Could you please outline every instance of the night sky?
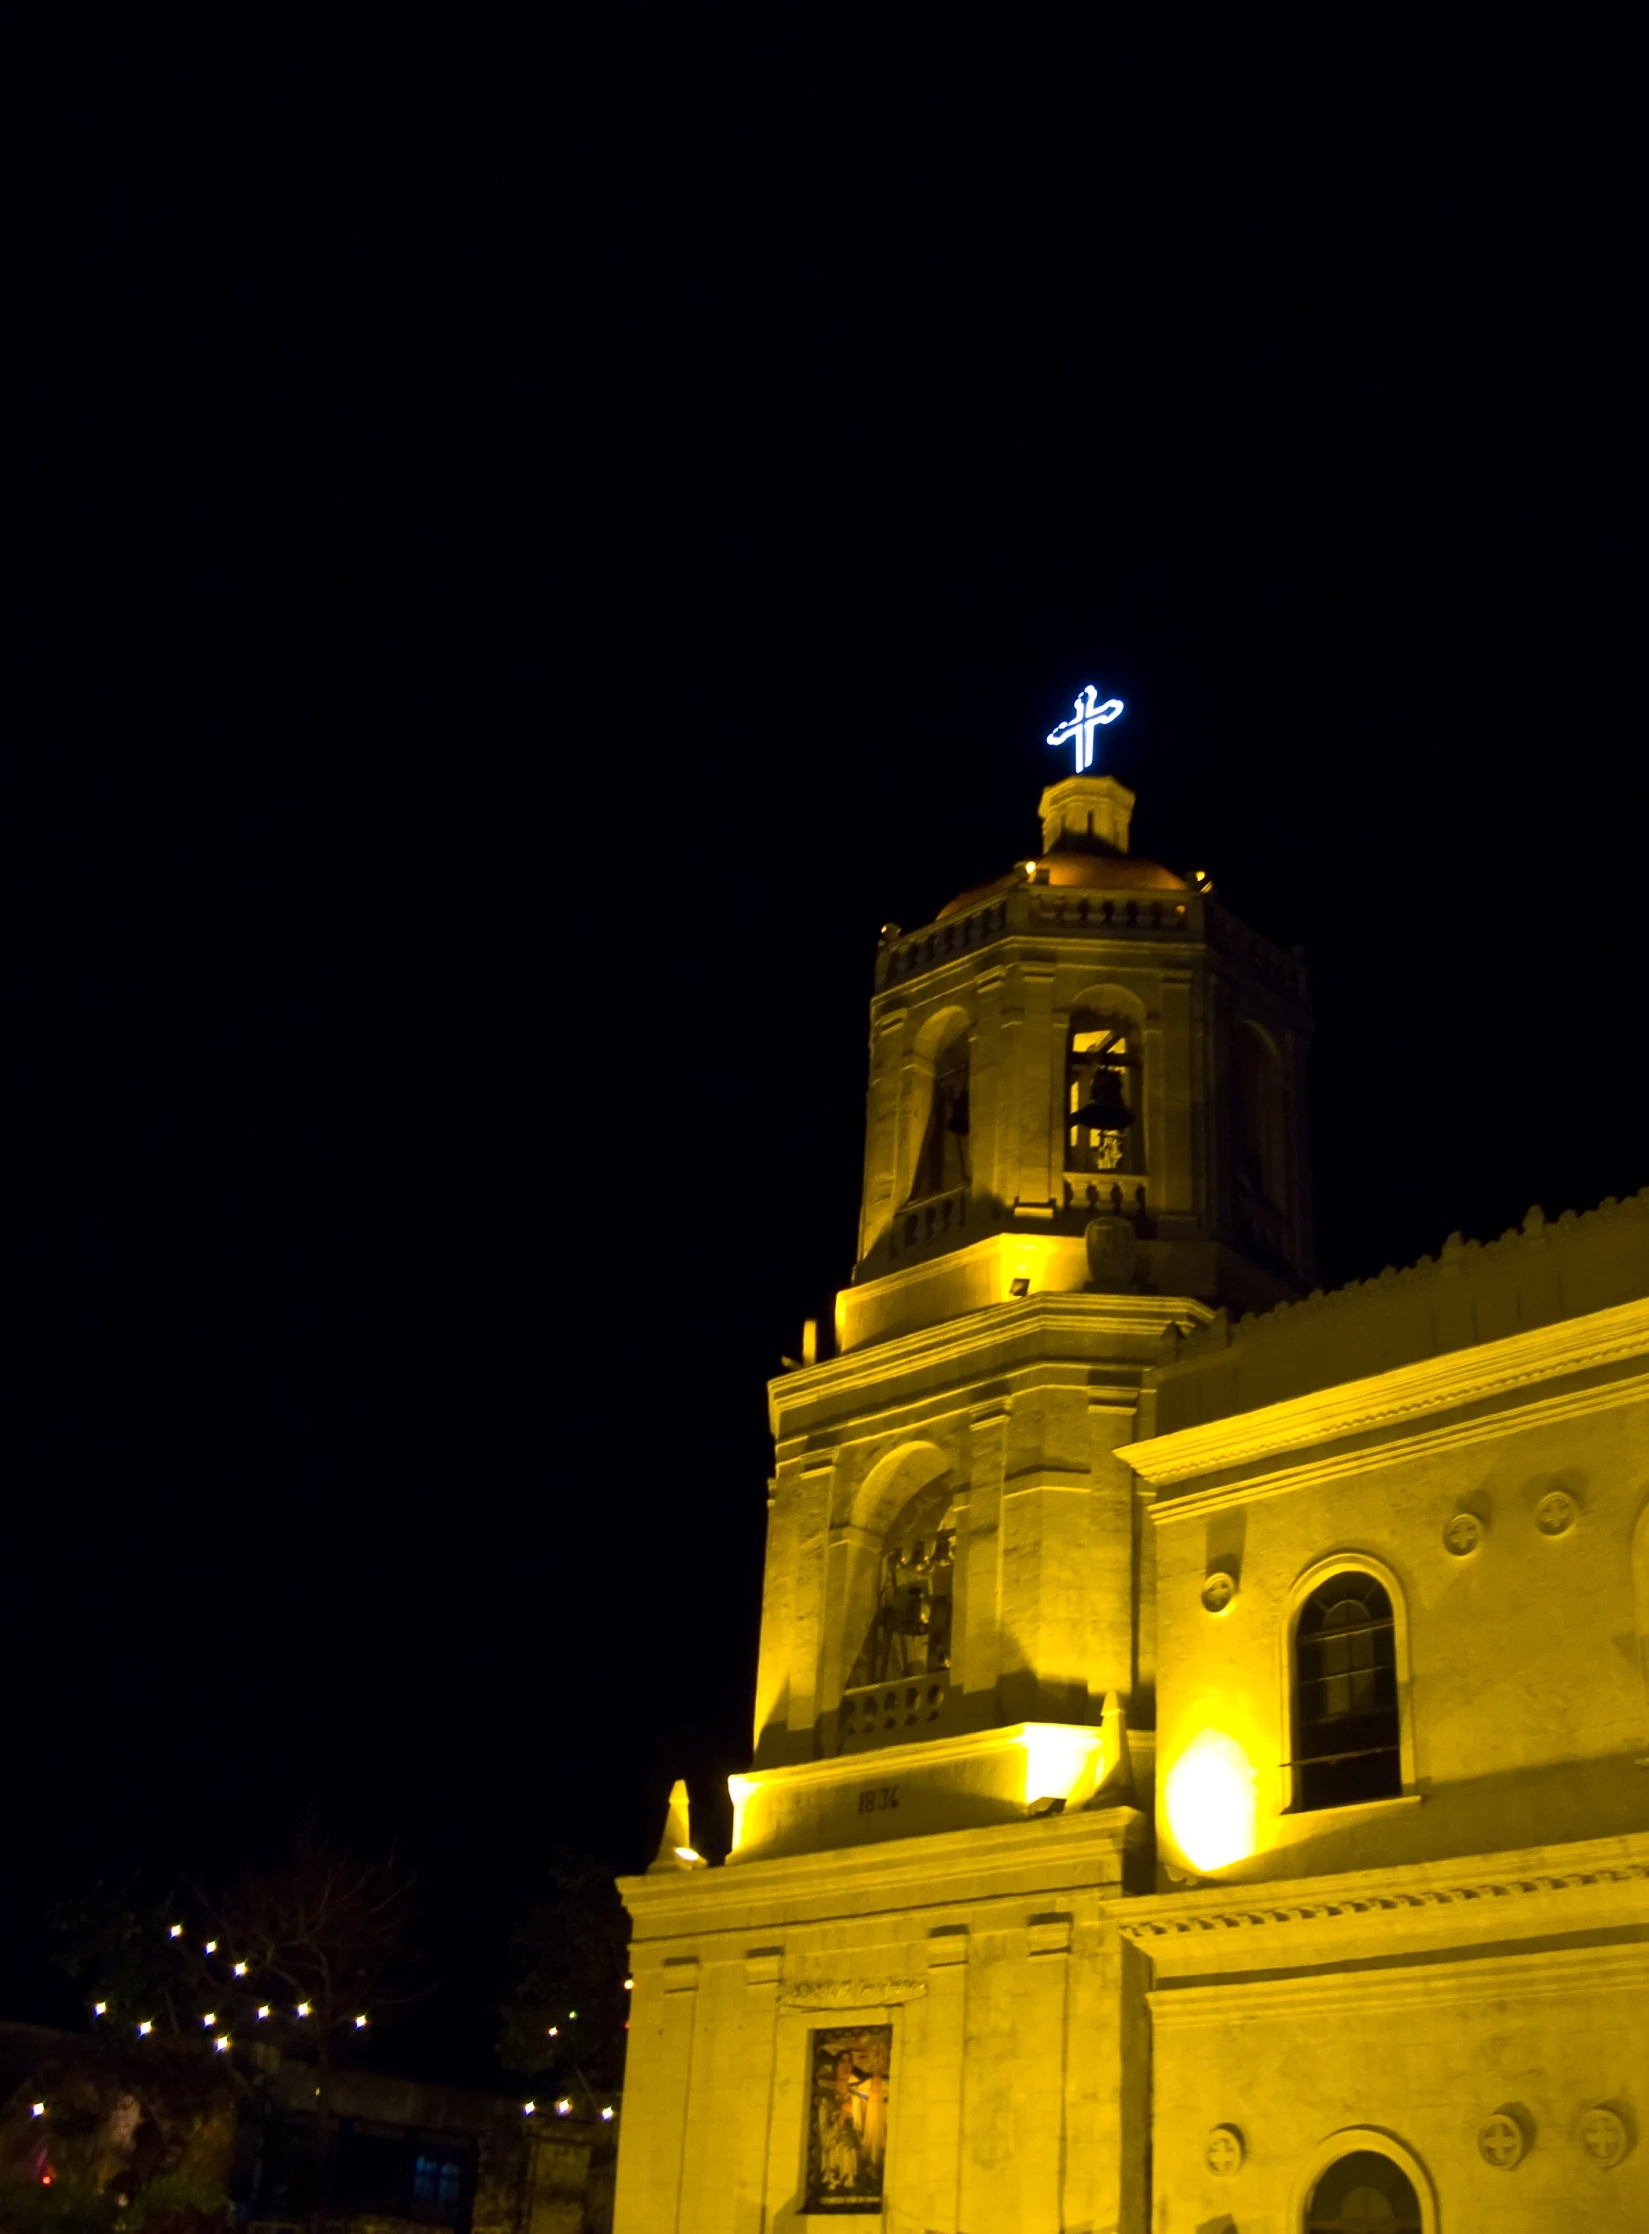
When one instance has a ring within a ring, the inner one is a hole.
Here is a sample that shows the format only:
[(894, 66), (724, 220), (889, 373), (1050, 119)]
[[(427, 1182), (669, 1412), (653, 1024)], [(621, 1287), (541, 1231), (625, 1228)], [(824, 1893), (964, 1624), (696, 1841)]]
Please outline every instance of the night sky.
[(917, 922), (1033, 845), (1048, 730), (1087, 680), (1128, 700), (1104, 762), (1138, 790), (1135, 850), (1212, 871), (1229, 906), (1310, 962), (1318, 1018), (1314, 1114), (1324, 1284), (1649, 1182), (1641, 1099), (1643, 812), (1630, 72), (1582, 19), (1449, 24), (1417, 8), (1285, 24), (1124, 13), (901, 26), (884, 11), (610, 7), (579, 19), (526, 9), (7, 11), (3, 756), (3, 1214), (0, 2015), (73, 2019), (41, 1916), (92, 1874), (219, 1878), (283, 1841), (302, 1812), (417, 1867), (437, 1993), (386, 2052), (428, 2075), (486, 2079), (505, 1935), (551, 1842), (643, 1865), (677, 1773), (706, 1798), (747, 1746), (767, 1470), (764, 1382), (851, 1266), (875, 932)]

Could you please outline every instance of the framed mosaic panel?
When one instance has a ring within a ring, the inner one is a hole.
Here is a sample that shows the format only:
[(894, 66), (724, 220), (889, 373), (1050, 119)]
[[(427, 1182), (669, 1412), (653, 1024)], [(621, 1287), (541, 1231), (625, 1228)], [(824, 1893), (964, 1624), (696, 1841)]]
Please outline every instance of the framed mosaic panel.
[(809, 2037), (809, 2118), (804, 2211), (820, 2215), (879, 2214), (882, 2210), (887, 2146), (892, 2024), (845, 2025), (813, 2030)]

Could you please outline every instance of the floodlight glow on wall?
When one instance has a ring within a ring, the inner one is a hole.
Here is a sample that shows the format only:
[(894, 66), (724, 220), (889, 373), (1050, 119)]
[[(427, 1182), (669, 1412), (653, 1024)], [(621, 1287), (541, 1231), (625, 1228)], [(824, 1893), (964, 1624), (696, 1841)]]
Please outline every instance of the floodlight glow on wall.
[(1030, 1812), (1041, 1814), (1061, 1810), (1091, 1782), (1091, 1771), (1098, 1749), (1098, 1733), (1087, 1727), (1044, 1724), (1027, 1725), (1022, 1741), (1024, 1753), (1023, 1803)]
[(1245, 1858), (1255, 1851), (1257, 1827), (1256, 1774), (1244, 1749), (1227, 1734), (1208, 1728), (1199, 1733), (1169, 1769), (1165, 1786), (1165, 1808), (1169, 1829), (1178, 1847), (1195, 1869), (1208, 1872)]

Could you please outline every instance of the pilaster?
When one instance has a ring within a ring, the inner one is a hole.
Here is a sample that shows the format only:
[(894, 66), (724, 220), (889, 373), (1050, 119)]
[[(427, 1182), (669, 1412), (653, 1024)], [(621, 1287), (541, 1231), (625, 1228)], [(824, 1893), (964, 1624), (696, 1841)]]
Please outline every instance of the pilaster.
[(1022, 1048), (1018, 1080), (1019, 1169), (1012, 1203), (1019, 1215), (1048, 1219), (1060, 1193), (1053, 1166), (1054, 1108), (1052, 997), (1055, 968), (1052, 956), (1024, 957), (1019, 966), (1022, 1006)]
[(961, 1672), (967, 1698), (993, 1702), (1001, 1672), (1001, 1543), (1003, 1488), (1009, 1418), (1008, 1405), (996, 1401), (973, 1413), (969, 1423), (972, 1473), (966, 1552), (965, 1627), (962, 1631)]

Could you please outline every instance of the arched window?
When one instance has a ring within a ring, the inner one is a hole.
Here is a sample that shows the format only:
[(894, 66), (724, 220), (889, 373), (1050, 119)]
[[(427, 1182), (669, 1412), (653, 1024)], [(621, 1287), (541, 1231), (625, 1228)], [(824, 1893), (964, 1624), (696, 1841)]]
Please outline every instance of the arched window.
[(911, 1190), (911, 1200), (919, 1201), (968, 1184), (969, 1088), (970, 1045), (966, 1028), (959, 1029), (937, 1054), (926, 1123)]
[(1137, 1038), (1125, 1018), (1076, 1007), (1070, 1017), (1065, 1085), (1066, 1135), (1066, 1171), (1097, 1173), (1122, 1170), (1137, 1174), (1145, 1169)]
[(1387, 1589), (1374, 1576), (1359, 1572), (1334, 1572), (1314, 1588), (1297, 1615), (1294, 1658), (1295, 1806), (1305, 1811), (1399, 1795), (1403, 1786), (1393, 1607)]
[(1339, 2159), (1319, 2177), (1307, 2208), (1304, 2234), (1424, 2234), (1420, 2206), (1412, 2181), (1393, 2160), (1372, 2150), (1358, 2150)]
[(1281, 1068), (1275, 1048), (1259, 1027), (1243, 1022), (1233, 1032), (1231, 1054), (1232, 1109), (1238, 1202), (1247, 1210), (1284, 1208), (1286, 1192), (1285, 1120)]

